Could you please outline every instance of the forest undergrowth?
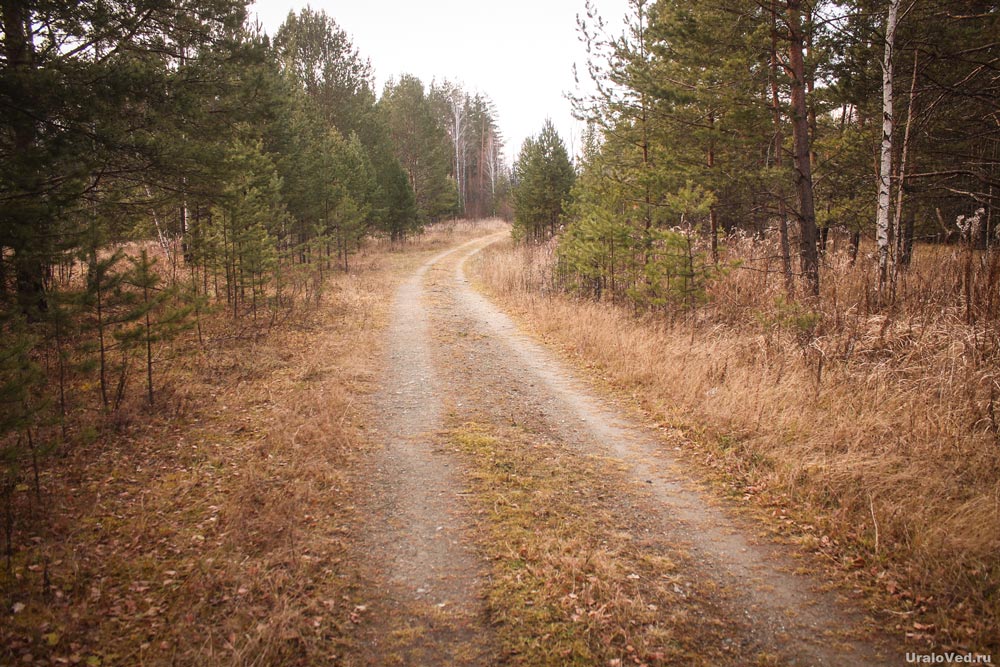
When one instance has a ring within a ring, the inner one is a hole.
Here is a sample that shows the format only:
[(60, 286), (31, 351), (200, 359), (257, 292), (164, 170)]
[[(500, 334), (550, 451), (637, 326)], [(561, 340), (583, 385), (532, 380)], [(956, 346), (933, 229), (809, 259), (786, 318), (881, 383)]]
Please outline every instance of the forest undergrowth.
[(895, 304), (878, 309), (872, 298), (874, 263), (852, 259), (847, 249), (834, 246), (824, 257), (821, 299), (788, 299), (777, 263), (766, 258), (781, 257), (769, 241), (740, 238), (727, 243), (718, 272), (706, 289), (707, 302), (693, 310), (636, 312), (634, 305), (582, 297), (563, 290), (554, 243), (542, 246), (499, 244), (484, 251), (474, 270), (486, 288), (534, 331), (614, 390), (636, 401), (651, 419), (686, 442), (685, 455), (719, 481), (736, 502), (761, 517), (785, 539), (812, 553), (849, 587), (866, 590), (873, 613), (909, 645), (995, 653), (1000, 649), (1000, 450), (995, 403), (1000, 385), (1000, 336), (995, 321), (956, 305), (970, 275), (968, 250), (951, 246), (919, 246), (912, 268), (902, 277)]
[[(23, 474), (9, 505), (10, 530), (5, 542), (11, 561), (0, 569), (0, 594), (4, 606), (0, 634), (0, 662), (23, 664), (188, 664), (192, 665), (333, 664), (349, 649), (364, 607), (358, 587), (367, 567), (354, 550), (359, 530), (355, 496), (359, 463), (368, 448), (357, 408), (375, 383), (380, 338), (394, 281), (417, 259), (479, 231), (462, 222), (437, 224), (404, 246), (380, 240), (369, 241), (347, 272), (329, 272), (319, 296), (272, 321), (233, 320), (224, 307), (202, 315), (199, 332), (192, 328), (157, 348), (157, 408), (149, 409), (141, 392), (129, 392), (114, 413), (82, 412), (66, 425), (67, 438), (39, 461), (37, 487), (30, 474)], [(92, 375), (71, 379), (70, 392), (94, 392)]]

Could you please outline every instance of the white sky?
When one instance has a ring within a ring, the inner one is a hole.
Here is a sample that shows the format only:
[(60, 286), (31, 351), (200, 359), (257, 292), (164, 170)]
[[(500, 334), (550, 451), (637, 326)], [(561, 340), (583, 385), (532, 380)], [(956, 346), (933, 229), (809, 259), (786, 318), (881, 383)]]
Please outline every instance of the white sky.
[[(585, 13), (584, 0), (434, 0), (426, 3), (412, 0), (258, 0), (250, 9), (251, 18), (256, 14), (268, 34), (273, 35), (290, 12), (310, 4), (313, 9), (326, 11), (349, 35), (362, 56), (371, 60), (379, 95), (386, 79), (407, 73), (417, 76), (428, 86), (432, 79), (457, 81), (469, 92), (480, 91), (494, 100), (508, 160), (512, 162), (525, 138), (539, 132), (545, 119), (551, 118), (571, 152), (578, 148), (581, 129), (571, 115), (571, 105), (563, 94), (574, 90), (572, 66), (577, 63), (582, 85), (587, 85), (584, 48), (578, 39), (575, 15)], [(616, 33), (620, 31), (628, 0), (594, 0), (594, 7)]]

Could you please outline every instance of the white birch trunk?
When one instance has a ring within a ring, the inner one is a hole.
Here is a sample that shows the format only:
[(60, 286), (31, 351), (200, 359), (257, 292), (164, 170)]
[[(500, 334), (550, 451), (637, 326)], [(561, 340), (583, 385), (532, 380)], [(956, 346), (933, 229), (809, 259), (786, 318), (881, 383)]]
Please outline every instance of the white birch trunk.
[(486, 153), (486, 168), (487, 174), (490, 184), (490, 209), (491, 215), (496, 215), (497, 211), (496, 202), (496, 186), (498, 178), (499, 156), (497, 141), (494, 134), (491, 130), (487, 138)]
[(464, 216), (466, 203), (465, 163), (466, 143), (466, 120), (465, 95), (456, 85), (448, 96), (452, 114), (452, 122), (451, 133), (454, 149), (455, 177), (459, 196), (460, 206)]
[(895, 34), (900, 0), (891, 0), (885, 27), (886, 31), (883, 64), (883, 117), (876, 228), (878, 259), (878, 290), (880, 298), (885, 295), (889, 274), (889, 267), (891, 246), (890, 233), (891, 180), (892, 164), (893, 106), (893, 57)]

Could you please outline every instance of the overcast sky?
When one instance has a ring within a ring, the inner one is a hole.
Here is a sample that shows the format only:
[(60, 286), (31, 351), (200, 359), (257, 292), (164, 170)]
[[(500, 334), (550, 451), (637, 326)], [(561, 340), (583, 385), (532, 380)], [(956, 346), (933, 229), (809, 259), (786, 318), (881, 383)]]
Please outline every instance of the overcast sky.
[[(290, 11), (309, 5), (316, 10), (324, 10), (349, 34), (362, 56), (371, 60), (379, 94), (386, 79), (408, 73), (419, 77), (427, 86), (433, 78), (458, 82), (471, 92), (483, 92), (495, 101), (509, 161), (515, 156), (526, 136), (537, 134), (546, 118), (551, 117), (569, 149), (578, 144), (580, 129), (563, 94), (574, 89), (572, 66), (576, 61), (582, 78), (586, 79), (585, 53), (576, 31), (576, 14), (585, 12), (584, 0), (437, 0), (426, 2), (405, 0), (258, 0), (249, 10), (272, 36)], [(598, 11), (617, 32), (626, 12), (627, 0), (593, 0)]]

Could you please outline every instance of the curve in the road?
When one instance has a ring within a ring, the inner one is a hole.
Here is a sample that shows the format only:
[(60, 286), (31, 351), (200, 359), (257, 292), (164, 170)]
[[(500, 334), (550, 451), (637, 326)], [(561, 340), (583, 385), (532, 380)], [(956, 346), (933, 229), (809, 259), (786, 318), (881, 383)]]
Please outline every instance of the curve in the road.
[(440, 262), (454, 265), (451, 284), (457, 316), (475, 324), (481, 340), (500, 343), (499, 355), (494, 345), (493, 375), (501, 364), (507, 377), (515, 378), (520, 389), (516, 399), (534, 404), (566, 444), (584, 453), (601, 455), (620, 462), (637, 487), (652, 491), (651, 517), (672, 540), (682, 542), (702, 570), (692, 578), (713, 580), (720, 590), (732, 591), (730, 602), (736, 614), (747, 620), (757, 641), (791, 665), (832, 665), (851, 667), (899, 663), (873, 643), (858, 638), (865, 634), (864, 615), (849, 601), (822, 589), (821, 581), (792, 572), (799, 567), (782, 546), (750, 537), (754, 531), (747, 522), (734, 518), (707, 494), (690, 484), (691, 473), (671, 454), (670, 449), (644, 427), (611, 407), (578, 379), (570, 367), (530, 337), (521, 332), (511, 318), (471, 286), (464, 270), (468, 259), (499, 238), (494, 236)]
[(897, 663), (888, 644), (865, 637), (864, 614), (848, 599), (824, 590), (818, 577), (800, 574), (786, 547), (753, 537), (754, 527), (720, 506), (717, 500), (691, 483), (692, 474), (650, 430), (596, 394), (559, 358), (519, 329), (509, 317), (471, 286), (464, 270), (468, 259), (505, 235), (499, 233), (463, 244), (431, 259), (398, 289), (392, 308), (386, 376), (376, 404), (383, 413), (379, 427), (385, 443), (375, 484), (379, 526), (372, 541), (373, 554), (385, 573), (381, 594), (388, 616), (375, 631), (371, 652), (385, 663), (483, 665), (497, 660), (490, 647), (496, 644), (483, 601), (488, 570), (473, 548), (475, 537), (463, 491), (460, 462), (451, 451), (434, 451), (435, 434), (444, 427), (446, 407), (458, 420), (471, 411), (530, 415), (570, 451), (601, 457), (631, 480), (627, 502), (643, 509), (661, 540), (689, 552), (689, 578), (719, 591), (735, 632), (750, 633), (743, 641), (790, 665), (871, 666)]

